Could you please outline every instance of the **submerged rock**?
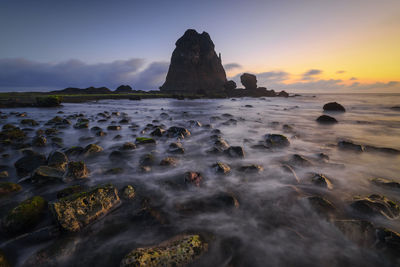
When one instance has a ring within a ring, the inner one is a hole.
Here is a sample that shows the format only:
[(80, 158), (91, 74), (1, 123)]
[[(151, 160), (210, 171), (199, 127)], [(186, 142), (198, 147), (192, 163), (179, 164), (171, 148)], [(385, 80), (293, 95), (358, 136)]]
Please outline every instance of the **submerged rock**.
[(166, 131), (166, 130), (163, 129), (159, 127), (158, 127), (149, 134), (153, 136), (157, 136), (159, 137), (163, 136)]
[(243, 147), (239, 146), (230, 146), (229, 148), (224, 151), (224, 153), (231, 157), (237, 157), (242, 158), (246, 155), (245, 154)]
[(306, 159), (304, 156), (297, 154), (293, 154), (295, 155), (292, 155), (290, 160), (289, 161), (290, 164), (301, 167), (308, 167), (313, 165), (310, 160)]
[(42, 165), (46, 165), (47, 161), (45, 156), (32, 151), (32, 152), (16, 161), (14, 165), (16, 169), (19, 176), (23, 176), (27, 175)]
[(50, 204), (51, 209), (55, 219), (61, 227), (64, 230), (72, 232), (78, 232), (84, 227), (107, 213), (113, 208), (121, 202), (118, 195), (118, 190), (113, 185), (109, 184), (108, 185), (100, 186), (94, 188), (89, 191), (70, 195), (55, 202)]
[(176, 205), (176, 209), (180, 212), (186, 214), (191, 214), (207, 212), (216, 212), (227, 209), (232, 208), (239, 208), (239, 202), (235, 196), (231, 193), (225, 192), (220, 192), (213, 195), (201, 198), (195, 198)]
[(389, 199), (384, 196), (374, 194), (364, 198), (356, 198), (350, 205), (356, 212), (363, 215), (372, 216), (383, 216), (387, 218), (394, 219), (398, 217), (400, 213), (400, 208), (397, 203)]
[(136, 149), (136, 145), (134, 143), (130, 142), (125, 142), (120, 149), (123, 150), (132, 150)]
[(307, 201), (308, 200), (310, 204), (318, 214), (329, 217), (331, 215), (335, 213), (336, 213), (336, 209), (334, 205), (331, 202), (324, 198), (319, 196), (310, 196), (312, 197), (307, 197)]
[(46, 146), (47, 142), (47, 139), (43, 136), (39, 136), (35, 137), (32, 141), (32, 146), (38, 147), (42, 147)]
[(74, 162), (76, 161), (72, 161), (68, 163), (67, 167), (66, 178), (79, 179), (83, 179), (88, 177), (89, 175), (89, 171), (87, 168), (86, 164), (82, 161)]
[(215, 171), (216, 173), (221, 174), (228, 174), (231, 170), (230, 166), (226, 164), (221, 162), (218, 162), (214, 164), (213, 163), (212, 167)]
[(330, 102), (328, 103), (323, 106), (323, 110), (326, 111), (332, 111), (345, 112), (345, 108), (340, 104), (336, 102)]
[(86, 146), (82, 152), (85, 157), (88, 157), (93, 156), (103, 151), (104, 149), (100, 146), (96, 144), (90, 144)]
[(78, 184), (79, 185), (76, 185), (70, 186), (61, 190), (57, 192), (57, 198), (59, 199), (67, 197), (67, 196), (81, 192), (85, 189), (84, 188), (83, 186)]
[(372, 178), (370, 181), (374, 184), (378, 186), (383, 187), (395, 189), (400, 189), (400, 183), (395, 181), (383, 178)]
[(203, 179), (202, 175), (198, 172), (194, 172), (190, 171), (191, 172), (186, 172), (184, 175), (184, 182), (187, 184), (192, 184), (198, 187), (201, 185)]
[(167, 157), (163, 159), (162, 159), (160, 163), (161, 166), (176, 166), (178, 163), (178, 159), (173, 157)]
[(57, 182), (62, 182), (64, 173), (65, 172), (59, 169), (47, 166), (39, 166), (33, 173), (30, 179), (34, 182), (40, 183)]
[(319, 123), (324, 124), (331, 124), (338, 123), (338, 121), (333, 117), (326, 115), (322, 115), (320, 116), (315, 120)]
[(311, 182), (315, 185), (328, 189), (332, 189), (333, 187), (331, 182), (325, 175), (321, 174), (314, 173), (311, 178)]
[(264, 170), (263, 166), (255, 164), (251, 164), (249, 165), (244, 165), (238, 168), (239, 171), (242, 172), (251, 173), (255, 173), (262, 172)]
[(122, 198), (128, 200), (132, 200), (136, 195), (136, 193), (134, 187), (130, 185), (127, 185), (123, 187), (121, 195)]
[(123, 258), (120, 265), (121, 267), (136, 266), (164, 266), (173, 267), (187, 266), (192, 263), (208, 250), (208, 244), (198, 235), (182, 235), (163, 242), (156, 246), (144, 248), (137, 248), (132, 251)]
[(136, 143), (137, 145), (150, 144), (156, 144), (156, 140), (152, 138), (142, 137), (137, 137), (136, 139)]
[(0, 182), (0, 197), (2, 197), (11, 193), (17, 192), (21, 190), (22, 189), (21, 185), (11, 182)]
[(368, 247), (372, 246), (375, 242), (375, 229), (372, 223), (362, 220), (337, 220), (333, 222), (337, 228), (351, 241), (361, 246)]
[(34, 197), (27, 199), (14, 208), (4, 217), (2, 221), (2, 225), (5, 231), (10, 234), (17, 234), (26, 232), (30, 230), (37, 225), (47, 207), (47, 203), (45, 199), (39, 196), (34, 196)]
[(363, 146), (358, 144), (354, 144), (353, 142), (343, 140), (338, 142), (338, 146), (340, 149), (347, 150), (352, 150), (358, 152), (362, 152), (364, 151), (364, 147)]
[(174, 154), (184, 154), (184, 150), (185, 151), (182, 144), (177, 142), (173, 143), (172, 143), (169, 145), (168, 152)]
[(283, 135), (279, 134), (268, 134), (265, 136), (265, 140), (267, 147), (272, 148), (281, 148), (286, 147), (290, 145), (290, 143), (287, 137)]
[(169, 137), (178, 137), (183, 138), (189, 136), (191, 134), (186, 128), (173, 126), (168, 129), (168, 133)]
[(48, 158), (48, 166), (51, 167), (57, 168), (61, 170), (65, 170), (68, 163), (68, 157), (63, 153), (59, 151), (54, 151), (56, 152), (51, 153)]

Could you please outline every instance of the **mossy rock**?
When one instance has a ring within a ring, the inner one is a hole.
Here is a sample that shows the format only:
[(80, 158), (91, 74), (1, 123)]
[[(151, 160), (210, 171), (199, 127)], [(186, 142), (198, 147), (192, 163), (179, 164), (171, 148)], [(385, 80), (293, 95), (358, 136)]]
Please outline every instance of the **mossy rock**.
[(182, 235), (166, 241), (154, 247), (142, 248), (136, 248), (124, 257), (120, 265), (121, 267), (134, 266), (162, 266), (171, 267), (186, 266), (192, 263), (208, 250), (208, 244), (198, 235)]
[(65, 172), (59, 169), (47, 166), (39, 166), (33, 173), (31, 177), (31, 181), (40, 183), (55, 182), (61, 182), (63, 178)]
[(0, 197), (7, 195), (11, 193), (20, 191), (22, 189), (21, 185), (11, 182), (0, 182)]
[(48, 96), (46, 97), (37, 97), (36, 100), (36, 106), (39, 107), (56, 107), (60, 106), (60, 105), (62, 101), (62, 97), (58, 96)]
[(163, 159), (162, 159), (160, 163), (160, 166), (176, 166), (178, 163), (178, 159), (173, 157), (167, 157)]
[(86, 165), (83, 161), (72, 161), (68, 163), (67, 168), (66, 178), (81, 179), (87, 178), (89, 175), (89, 171)]
[(11, 210), (3, 219), (3, 227), (7, 233), (16, 234), (26, 232), (30, 230), (38, 224), (41, 219), (42, 215), (47, 207), (47, 202), (43, 197), (39, 196), (35, 196), (22, 202), (16, 207)]
[(106, 184), (108, 185), (99, 186), (85, 192), (82, 192), (70, 195), (55, 202), (50, 204), (54, 217), (62, 229), (72, 232), (77, 232), (87, 225), (106, 214), (120, 202), (117, 189), (112, 184)]
[(90, 144), (86, 146), (83, 151), (84, 156), (89, 157), (89, 156), (93, 156), (103, 151), (104, 149), (100, 146), (96, 144)]
[(123, 187), (122, 191), (121, 196), (123, 199), (130, 200), (135, 199), (133, 198), (137, 195), (136, 194), (134, 187), (130, 185), (127, 185)]
[(16, 161), (14, 165), (16, 169), (19, 176), (23, 176), (27, 175), (39, 167), (39, 166), (46, 165), (47, 163), (46, 157), (44, 155), (33, 152)]
[(56, 168), (61, 170), (65, 170), (68, 163), (68, 157), (63, 153), (59, 151), (55, 151), (49, 155), (48, 160), (48, 166)]
[(136, 140), (136, 144), (140, 145), (145, 144), (156, 144), (156, 142), (153, 138), (141, 137), (137, 137)]
[(0, 132), (0, 140), (3, 141), (9, 140), (14, 141), (21, 141), (25, 139), (26, 137), (26, 133), (19, 128), (18, 127), (10, 128), (6, 128), (5, 130), (3, 126), (3, 131)]
[(24, 119), (19, 122), (24, 125), (35, 126), (39, 125), (40, 124), (36, 121), (32, 119)]

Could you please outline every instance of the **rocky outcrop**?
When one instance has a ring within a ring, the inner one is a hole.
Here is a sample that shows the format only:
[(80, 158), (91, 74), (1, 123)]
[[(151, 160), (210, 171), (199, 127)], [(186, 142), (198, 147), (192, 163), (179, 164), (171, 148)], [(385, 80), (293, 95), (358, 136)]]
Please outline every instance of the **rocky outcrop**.
[(255, 75), (247, 73), (245, 73), (240, 76), (240, 78), (241, 82), (245, 88), (245, 89), (250, 90), (256, 90), (257, 88), (257, 80)]
[(133, 91), (132, 87), (128, 85), (122, 85), (120, 86), (113, 92), (118, 93), (132, 93)]
[(208, 33), (204, 32), (200, 34), (195, 30), (189, 28), (185, 33), (176, 43), (176, 47), (171, 58), (171, 62), (165, 82), (160, 88), (161, 91), (167, 93), (190, 94), (202, 94), (206, 95), (222, 93), (224, 90), (224, 85), (227, 81), (225, 71), (221, 63), (221, 59), (214, 50), (214, 45)]

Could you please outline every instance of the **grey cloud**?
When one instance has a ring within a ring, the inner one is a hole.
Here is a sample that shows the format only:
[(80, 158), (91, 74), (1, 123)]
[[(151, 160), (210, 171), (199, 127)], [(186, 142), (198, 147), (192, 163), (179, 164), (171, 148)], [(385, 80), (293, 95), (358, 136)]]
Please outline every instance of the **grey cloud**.
[(335, 73), (338, 74), (342, 74), (347, 72), (344, 70), (339, 70)]
[(162, 83), (168, 68), (168, 62), (153, 62), (146, 67), (144, 59), (136, 58), (125, 60), (117, 60), (112, 62), (106, 63), (87, 64), (79, 60), (70, 60), (58, 63), (44, 63), (18, 58), (12, 59), (0, 59), (0, 89), (3, 91), (11, 91), (15, 88), (36, 88), (59, 89), (67, 87), (74, 87), (105, 86), (112, 89), (121, 84), (131, 84), (134, 88), (147, 89), (157, 89)]
[(354, 77), (352, 77), (348, 80), (358, 80), (358, 78)]
[(230, 71), (228, 70), (239, 69), (243, 67), (239, 64), (237, 63), (227, 63), (229, 64), (225, 64), (224, 67), (225, 70)]
[(303, 74), (303, 78), (301, 79), (306, 80), (310, 80), (314, 79), (314, 76), (316, 76), (322, 73), (324, 71), (317, 69), (311, 69), (309, 70), (304, 73)]

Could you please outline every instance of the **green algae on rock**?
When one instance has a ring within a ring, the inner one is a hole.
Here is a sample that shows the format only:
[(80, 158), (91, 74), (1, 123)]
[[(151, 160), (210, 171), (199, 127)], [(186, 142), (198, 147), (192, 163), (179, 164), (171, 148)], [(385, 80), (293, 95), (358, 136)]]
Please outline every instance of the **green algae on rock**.
[(137, 137), (136, 140), (136, 144), (140, 145), (143, 144), (155, 144), (156, 142), (153, 138), (141, 137)]
[(33, 228), (40, 221), (41, 217), (47, 206), (47, 202), (43, 197), (39, 196), (35, 196), (22, 202), (17, 206), (10, 211), (4, 218), (2, 224), (5, 231), (11, 234), (16, 234), (25, 232)]
[(185, 266), (193, 262), (208, 250), (208, 244), (202, 240), (202, 238), (198, 235), (184, 235), (182, 236), (178, 236), (170, 240), (168, 240), (156, 246), (147, 248), (136, 248), (124, 257), (120, 265), (121, 267), (134, 266), (177, 266)]
[(21, 185), (11, 182), (1, 182), (0, 185), (0, 197), (7, 195), (11, 193), (20, 191), (22, 189)]
[(96, 187), (86, 192), (81, 192), (74, 194), (68, 196), (50, 204), (54, 217), (63, 230), (73, 232), (77, 232), (87, 225), (106, 214), (120, 202), (117, 189), (111, 184)]
[(86, 165), (83, 161), (79, 161), (75, 162), (76, 161), (72, 161), (68, 163), (67, 168), (66, 178), (69, 179), (83, 179), (88, 177), (89, 175), (89, 170), (88, 170)]

